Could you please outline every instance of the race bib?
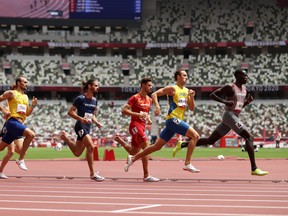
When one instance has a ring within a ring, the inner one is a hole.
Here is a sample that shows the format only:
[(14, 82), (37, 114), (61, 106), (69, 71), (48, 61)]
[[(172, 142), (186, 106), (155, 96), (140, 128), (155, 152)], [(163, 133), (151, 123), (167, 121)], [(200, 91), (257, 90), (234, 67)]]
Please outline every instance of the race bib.
[(179, 98), (178, 101), (178, 106), (184, 108), (186, 107), (186, 99), (184, 98)]
[(235, 107), (235, 110), (241, 110), (243, 107), (244, 103), (242, 102), (237, 101), (237, 103)]
[(93, 114), (89, 113), (85, 113), (84, 116), (85, 119), (91, 121), (92, 123)]
[(23, 113), (21, 114), (26, 113), (27, 106), (23, 104), (17, 104), (17, 113)]
[(138, 131), (137, 127), (133, 127), (132, 130), (133, 135), (137, 134), (138, 132)]

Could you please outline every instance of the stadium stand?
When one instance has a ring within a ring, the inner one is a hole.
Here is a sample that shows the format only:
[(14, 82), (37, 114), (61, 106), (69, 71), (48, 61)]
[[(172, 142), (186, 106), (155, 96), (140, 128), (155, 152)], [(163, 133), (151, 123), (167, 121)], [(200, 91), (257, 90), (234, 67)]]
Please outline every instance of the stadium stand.
[[(77, 26), (66, 28), (50, 28), (50, 26), (26, 27), (14, 25), (0, 27), (0, 42), (6, 42), (0, 49), (4, 50), (4, 54), (0, 52), (0, 77), (3, 90), (7, 89), (7, 85), (11, 85), (15, 77), (21, 74), (25, 74), (32, 86), (80, 86), (81, 81), (96, 77), (102, 87), (138, 87), (140, 79), (144, 76), (151, 76), (155, 86), (160, 87), (173, 83), (173, 72), (184, 65), (189, 73), (189, 85), (200, 88), (197, 92), (197, 104), (194, 112), (189, 114), (187, 122), (194, 126), (201, 136), (207, 136), (214, 129), (221, 118), (223, 107), (219, 104), (215, 104), (208, 100), (208, 92), (202, 94), (201, 87), (213, 87), (233, 82), (233, 70), (246, 64), (249, 72), (249, 85), (258, 86), (285, 86), (278, 95), (269, 92), (264, 101), (262, 96), (267, 92), (258, 92), (254, 94), (256, 98), (254, 103), (246, 107), (241, 117), (255, 137), (261, 137), (265, 127), (268, 137), (273, 136), (274, 125), (277, 125), (283, 137), (288, 137), (288, 115), (287, 88), (288, 60), (287, 47), (288, 9), (279, 7), (277, 0), (252, 1), (248, 0), (233, 0), (229, 1), (221, 0), (210, 1), (194, 0), (155, 0), (155, 7), (143, 14), (143, 19), (139, 28), (132, 27), (114, 28), (85, 28)], [(51, 98), (40, 102), (35, 111), (33, 118), (27, 118), (27, 122), (42, 140), (51, 139), (52, 132), (64, 130), (73, 134), (74, 121), (67, 116), (67, 110), (70, 104), (65, 100), (55, 100), (55, 94), (51, 94)], [(95, 137), (111, 137), (115, 131), (127, 137), (129, 118), (121, 117), (120, 110), (126, 100), (120, 101), (114, 100), (124, 92), (115, 93), (111, 99), (108, 88), (99, 101), (99, 108), (97, 116), (104, 126), (100, 131), (94, 127), (91, 134)], [(68, 7), (64, 0), (49, 1), (49, 7), (55, 4), (62, 8)], [(177, 47), (158, 47), (154, 49), (147, 46), (155, 44), (177, 44)], [(227, 42), (243, 42), (241, 46), (228, 47)], [(128, 65), (129, 71), (128, 75), (124, 75), (122, 69), (123, 64)], [(8, 63), (11, 68), (11, 73), (7, 74), (4, 67), (4, 63)], [(63, 64), (69, 65), (69, 74), (63, 73)], [(248, 42), (264, 43), (264, 45), (246, 46)], [(201, 45), (187, 49), (187, 43)], [(160, 117), (157, 121), (160, 129), (164, 126)], [(188, 24), (189, 32), (184, 32), (184, 23)], [(59, 47), (49, 47), (51, 43), (60, 43)], [(34, 48), (27, 46), (31, 42), (37, 42)], [(39, 8), (39, 12), (45, 17), (43, 7)], [(166, 104), (162, 103), (164, 114), (167, 109)], [(11, 42), (20, 42), (13, 46), (9, 47)], [(272, 42), (273, 45), (265, 46), (265, 42)], [(38, 12), (35, 9), (31, 15), (36, 16)], [(248, 26), (252, 27), (251, 31), (246, 30)], [(110, 47), (112, 43), (121, 44)], [(189, 56), (183, 53), (188, 50)], [(122, 97), (128, 98), (129, 93)], [(211, 46), (214, 42), (219, 44)], [(5, 121), (1, 118), (1, 124)]]

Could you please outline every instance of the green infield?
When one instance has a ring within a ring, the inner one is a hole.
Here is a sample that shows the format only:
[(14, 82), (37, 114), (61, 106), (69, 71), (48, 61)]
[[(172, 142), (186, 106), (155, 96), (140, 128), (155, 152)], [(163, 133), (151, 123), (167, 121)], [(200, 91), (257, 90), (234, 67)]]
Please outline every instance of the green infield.
[[(248, 158), (247, 152), (242, 152), (240, 148), (203, 148), (197, 147), (194, 152), (193, 158), (215, 158), (219, 155), (222, 155), (227, 158), (231, 157), (242, 158)], [(61, 151), (57, 151), (53, 148), (29, 148), (27, 152), (26, 159), (64, 159), (75, 158), (75, 156), (71, 153), (70, 149), (65, 147)], [(258, 152), (255, 152), (256, 158), (265, 158), (270, 159), (279, 158), (283, 158), (288, 159), (288, 148), (275, 149), (273, 148), (260, 148)], [(161, 159), (173, 159), (172, 154), (172, 148), (162, 148), (161, 150), (154, 153), (150, 156)], [(113, 148), (114, 153), (116, 160), (125, 160), (127, 156), (127, 152), (122, 148)], [(186, 153), (186, 149), (182, 149), (181, 151), (177, 153), (175, 159), (181, 159), (185, 158)], [(102, 148), (98, 148), (98, 155), (100, 160), (103, 160), (104, 151), (108, 148), (100, 147)], [(5, 153), (6, 155), (6, 150), (0, 152), (0, 158), (2, 159)], [(85, 158), (85, 151), (80, 158)], [(13, 159), (17, 158), (17, 154), (14, 154)]]

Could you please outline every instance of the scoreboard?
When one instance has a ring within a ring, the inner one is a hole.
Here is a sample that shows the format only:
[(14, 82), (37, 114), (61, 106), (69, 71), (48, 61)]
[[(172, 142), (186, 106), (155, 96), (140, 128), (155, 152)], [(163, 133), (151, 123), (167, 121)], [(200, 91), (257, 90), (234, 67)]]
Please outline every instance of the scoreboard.
[(140, 27), (142, 20), (142, 8), (143, 0), (0, 0), (0, 24), (12, 24), (28, 26), (34, 25), (63, 26), (115, 26)]
[(112, 19), (141, 20), (141, 6), (142, 8), (141, 0), (70, 0), (69, 9), (70, 19)]

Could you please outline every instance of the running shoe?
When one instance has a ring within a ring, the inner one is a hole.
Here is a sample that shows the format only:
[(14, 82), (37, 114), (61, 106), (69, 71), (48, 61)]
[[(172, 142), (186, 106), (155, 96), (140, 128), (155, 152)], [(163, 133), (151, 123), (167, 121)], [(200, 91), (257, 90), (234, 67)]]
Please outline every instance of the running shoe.
[(129, 167), (133, 164), (132, 158), (134, 157), (131, 155), (129, 155), (128, 154), (126, 163), (124, 167), (125, 172), (128, 172), (129, 171)]
[(0, 172), (0, 179), (8, 179), (8, 177), (2, 172)]
[(253, 171), (251, 171), (251, 175), (262, 176), (266, 175), (270, 172), (266, 171), (262, 171), (262, 170), (258, 168)]
[(144, 178), (143, 179), (144, 182), (158, 182), (161, 180), (157, 178), (149, 175), (148, 177)]
[(181, 151), (182, 148), (181, 147), (182, 142), (180, 139), (176, 144), (173, 150), (173, 156), (174, 158), (176, 154), (180, 151)]
[(20, 169), (27, 171), (28, 169), (25, 164), (25, 163), (24, 159), (20, 160), (16, 160), (16, 163)]
[(96, 171), (96, 174), (95, 172), (93, 176), (90, 176), (90, 179), (95, 181), (100, 182), (105, 180), (105, 177), (100, 176), (98, 171), (97, 173)]
[(194, 173), (199, 173), (200, 171), (200, 170), (196, 168), (190, 163), (190, 164), (184, 166), (183, 170), (186, 171), (188, 171)]

